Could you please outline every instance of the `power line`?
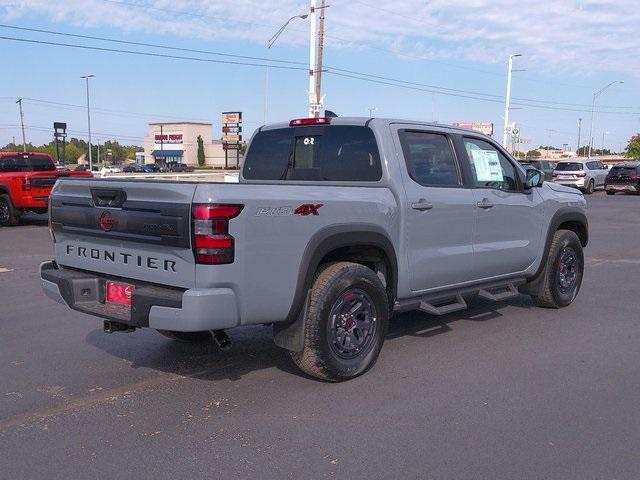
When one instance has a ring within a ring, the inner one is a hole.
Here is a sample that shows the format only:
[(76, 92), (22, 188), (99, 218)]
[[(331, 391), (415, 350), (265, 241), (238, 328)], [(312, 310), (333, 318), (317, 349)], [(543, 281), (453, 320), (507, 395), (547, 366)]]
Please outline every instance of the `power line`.
[[(13, 37), (0, 36), (0, 40), (6, 40), (27, 43), (55, 46), (60, 46), (88, 50), (94, 50), (115, 53), (121, 53), (146, 56), (150, 57), (163, 58), (197, 61), (201, 62), (254, 67), (267, 67), (266, 63), (264, 64), (226, 60), (209, 59), (205, 58), (174, 55), (128, 50), (117, 49), (102, 47), (54, 42)], [(291, 70), (307, 71), (307, 68), (282, 65), (270, 65), (271, 68)]]
[[(0, 27), (4, 28), (63, 36), (126, 44), (179, 51), (208, 54), (228, 57), (248, 59), (269, 62), (271, 61), (299, 65), (307, 65), (303, 62), (285, 60), (272, 60), (262, 57), (246, 56), (220, 52), (174, 47), (166, 45), (141, 42), (126, 41), (105, 37), (100, 37), (48, 30), (22, 27), (4, 24), (0, 24)], [(434, 89), (479, 96), (483, 96), (502, 99), (502, 95), (444, 87), (422, 83), (407, 81), (374, 74), (365, 73), (334, 67), (328, 67), (335, 71), (381, 79), (409, 85), (419, 86)], [(527, 102), (578, 107), (590, 107), (590, 104), (583, 104), (543, 100), (518, 97), (512, 99)], [(625, 106), (606, 106), (604, 105), (600, 108), (627, 109), (632, 109), (635, 107)], [(102, 0), (118, 3), (123, 3), (113, 0)]]
[(258, 57), (241, 55), (207, 50), (202, 50), (179, 47), (175, 47), (166, 45), (141, 42), (122, 40), (104, 37), (77, 34), (41, 29), (22, 27), (4, 24), (0, 24), (0, 27), (10, 29), (63, 36), (86, 39), (124, 44), (129, 45), (142, 46), (169, 50), (204, 54), (243, 59), (299, 65), (307, 65), (303, 62), (277, 59), (269, 59), (262, 57)]
[[(502, 100), (497, 99), (480, 97), (451, 92), (441, 91), (413, 86), (408, 84), (398, 83), (391, 80), (387, 81), (379, 80), (373, 77), (364, 74), (358, 75), (352, 75), (338, 72), (329, 69), (326, 73), (338, 76), (375, 83), (383, 85), (408, 89), (418, 91), (474, 100), (502, 104)], [(512, 102), (512, 105), (517, 106), (550, 110), (568, 111), (575, 112), (583, 112), (587, 113), (591, 110), (584, 110), (574, 109), (544, 105), (529, 104), (520, 102)], [(639, 115), (640, 112), (622, 112), (600, 111), (596, 113), (606, 114), (629, 115)]]
[[(326, 72), (339, 76), (392, 86), (411, 89), (436, 94), (496, 103), (503, 103), (498, 95), (477, 92), (452, 89), (445, 87), (439, 87), (380, 76), (343, 69), (329, 67)], [(20, 38), (0, 36), (0, 39), (21, 42), (90, 50), (94, 50), (112, 53), (121, 53), (159, 58), (164, 58), (243, 66), (266, 67), (267, 64), (211, 59), (197, 57), (173, 55), (93, 46), (72, 44)], [(549, 105), (558, 105), (554, 102), (539, 100), (526, 100), (533, 102), (545, 103), (545, 105), (538, 105), (527, 103), (514, 103), (514, 105), (551, 110), (559, 110), (589, 113), (585, 110), (564, 108)], [(284, 65), (272, 65), (272, 67), (286, 70), (307, 71), (307, 68)], [(614, 112), (601, 111), (597, 113), (612, 114), (630, 114), (637, 115), (639, 112)], [(424, 85), (428, 88), (418, 88)]]

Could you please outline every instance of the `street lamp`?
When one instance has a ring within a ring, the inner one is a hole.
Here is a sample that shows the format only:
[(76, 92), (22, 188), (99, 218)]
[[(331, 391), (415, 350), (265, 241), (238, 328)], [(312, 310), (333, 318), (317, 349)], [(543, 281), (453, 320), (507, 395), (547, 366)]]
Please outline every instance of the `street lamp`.
[(592, 103), (590, 124), (589, 143), (588, 158), (591, 157), (593, 142), (593, 129), (594, 117), (595, 103), (598, 96), (599, 96), (606, 90), (610, 87), (616, 84), (623, 84), (625, 81), (613, 81), (594, 93)]
[(377, 107), (370, 107), (368, 108), (369, 112), (369, 116), (370, 118), (373, 117), (373, 113), (377, 111), (378, 110)]
[(86, 75), (79, 77), (86, 80), (86, 89), (87, 109), (88, 131), (88, 142), (89, 164), (89, 170), (93, 172), (92, 154), (91, 135), (90, 112), (89, 87), (89, 79), (96, 76), (92, 74), (88, 74), (90, 75)]
[(522, 54), (512, 54), (509, 56), (508, 69), (507, 88), (506, 92), (505, 107), (504, 119), (503, 140), (502, 146), (506, 149), (508, 144), (508, 139), (511, 133), (509, 130), (509, 110), (510, 106), (511, 84), (512, 74), (513, 60), (514, 58), (522, 56)]
[(293, 16), (286, 21), (276, 32), (273, 36), (268, 39), (267, 44), (267, 55), (268, 53), (267, 65), (265, 75), (265, 88), (264, 111), (264, 123), (267, 124), (268, 108), (269, 84), (269, 77), (271, 54), (271, 48), (279, 37), (284, 31), (291, 21), (295, 19), (304, 19), (308, 18), (308, 14), (302, 14)]

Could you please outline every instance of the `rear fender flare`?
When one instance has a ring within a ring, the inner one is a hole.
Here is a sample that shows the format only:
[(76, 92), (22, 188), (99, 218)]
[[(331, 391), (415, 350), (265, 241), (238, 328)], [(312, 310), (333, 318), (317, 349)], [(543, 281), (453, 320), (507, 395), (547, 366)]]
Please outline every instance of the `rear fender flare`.
[(306, 247), (298, 273), (295, 295), (286, 321), (274, 323), (274, 340), (277, 345), (293, 351), (299, 351), (303, 350), (304, 330), (304, 316), (306, 301), (317, 270), (323, 258), (328, 254), (338, 248), (356, 246), (364, 246), (380, 248), (385, 254), (389, 264), (387, 287), (393, 299), (396, 294), (398, 272), (397, 259), (393, 245), (386, 233), (381, 227), (369, 224), (346, 224), (327, 227), (319, 231), (311, 238)]

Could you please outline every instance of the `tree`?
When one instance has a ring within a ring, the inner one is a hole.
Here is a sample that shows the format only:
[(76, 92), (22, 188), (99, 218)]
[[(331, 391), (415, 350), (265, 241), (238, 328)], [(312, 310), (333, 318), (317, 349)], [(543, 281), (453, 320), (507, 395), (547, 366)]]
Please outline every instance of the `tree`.
[(636, 135), (631, 138), (628, 145), (625, 153), (625, 157), (629, 158), (640, 159), (640, 135)]
[(197, 157), (198, 165), (202, 167), (203, 166), (205, 165), (205, 158), (204, 143), (202, 137), (198, 134), (197, 141)]
[(526, 158), (537, 158), (541, 157), (541, 153), (537, 150), (529, 150), (526, 154)]

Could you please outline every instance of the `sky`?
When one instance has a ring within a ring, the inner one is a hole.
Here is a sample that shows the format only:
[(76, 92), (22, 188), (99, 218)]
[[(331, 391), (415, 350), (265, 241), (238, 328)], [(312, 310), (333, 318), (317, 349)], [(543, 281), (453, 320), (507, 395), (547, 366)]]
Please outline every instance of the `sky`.
[[(527, 142), (519, 148), (526, 150), (542, 145), (576, 148), (580, 117), (582, 145), (588, 144), (593, 93), (617, 81), (597, 97), (593, 126), (593, 146), (621, 150), (640, 127), (640, 37), (637, 33), (640, 17), (637, 0), (558, 0), (552, 1), (467, 0), (328, 0), (322, 93), (325, 107), (342, 116), (377, 116), (442, 122), (483, 121), (495, 123), (495, 138), (502, 139), (508, 56), (517, 53), (523, 55), (514, 60), (511, 118)], [(85, 74), (96, 75), (90, 80), (91, 121), (93, 142), (114, 139), (127, 144), (141, 144), (149, 122), (179, 120), (211, 121), (215, 137), (220, 137), (222, 111), (243, 111), (245, 138), (263, 123), (305, 117), (307, 110), (309, 20), (294, 18), (269, 51), (266, 42), (290, 17), (309, 12), (309, 2), (294, 0), (172, 0), (0, 0), (0, 146), (21, 137), (17, 98), (22, 97), (27, 141), (39, 144), (51, 141), (53, 121), (67, 122), (70, 136), (87, 137)], [(264, 67), (270, 55), (272, 68)]]

